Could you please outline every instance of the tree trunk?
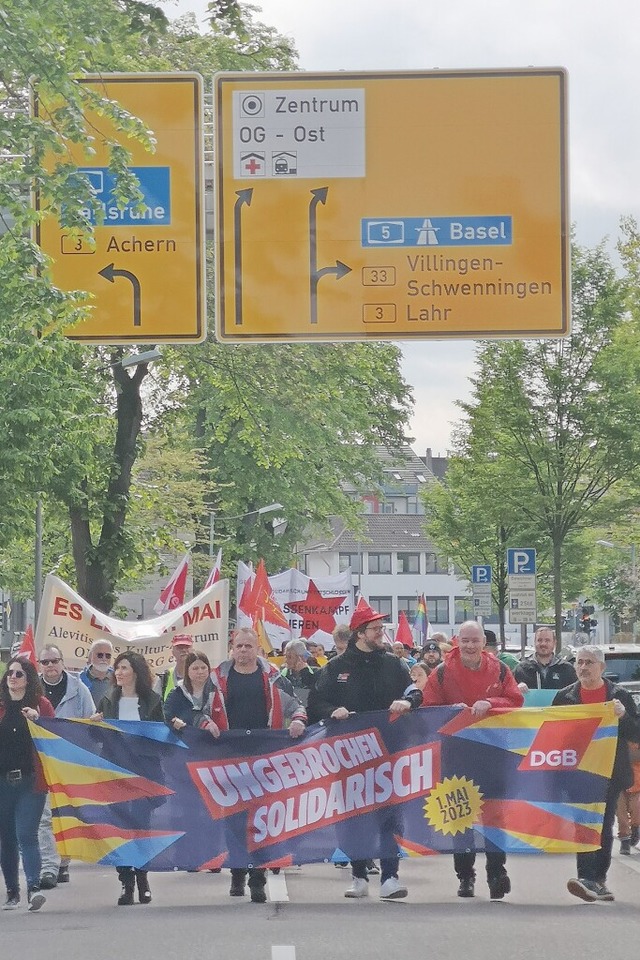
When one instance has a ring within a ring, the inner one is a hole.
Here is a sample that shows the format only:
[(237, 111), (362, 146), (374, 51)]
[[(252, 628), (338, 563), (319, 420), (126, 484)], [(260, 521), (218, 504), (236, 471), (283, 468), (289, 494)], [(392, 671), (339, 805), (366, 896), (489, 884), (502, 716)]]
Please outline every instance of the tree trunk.
[(559, 652), (562, 646), (562, 624), (563, 620), (562, 611), (562, 591), (561, 562), (562, 542), (558, 537), (554, 537), (553, 542), (553, 585), (556, 643), (556, 651)]
[(116, 430), (112, 464), (105, 501), (100, 538), (96, 547), (92, 542), (87, 504), (71, 505), (70, 510), (72, 541), (79, 593), (88, 603), (108, 614), (115, 601), (122, 554), (126, 547), (125, 526), (133, 466), (135, 462), (143, 414), (140, 386), (148, 371), (148, 364), (138, 364), (132, 377), (117, 363), (112, 368), (117, 393)]

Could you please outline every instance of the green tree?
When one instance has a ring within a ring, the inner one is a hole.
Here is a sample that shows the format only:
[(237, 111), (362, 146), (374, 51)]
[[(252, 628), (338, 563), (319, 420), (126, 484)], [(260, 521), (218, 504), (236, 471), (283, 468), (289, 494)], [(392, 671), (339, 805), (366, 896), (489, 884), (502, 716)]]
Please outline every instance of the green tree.
[[(396, 346), (380, 344), (311, 344), (236, 346), (209, 344), (176, 351), (170, 362), (175, 374), (181, 370), (183, 381), (169, 421), (175, 434), (195, 437), (218, 489), (212, 491), (208, 502), (217, 517), (216, 528), (224, 542), (226, 561), (264, 557), (270, 570), (286, 564), (309, 526), (326, 526), (329, 515), (341, 515), (353, 525), (358, 523), (358, 504), (344, 493), (341, 485), (347, 479), (363, 490), (380, 475), (374, 448), (380, 444), (399, 447), (405, 440), (405, 431), (412, 400), (411, 390), (399, 373), (400, 353)], [(283, 503), (287, 526), (283, 535), (274, 539), (271, 516), (226, 522), (223, 518), (240, 516), (272, 502)], [(201, 518), (197, 539), (202, 552), (208, 551), (209, 513)]]
[[(208, 75), (216, 69), (290, 69), (296, 62), (291, 43), (254, 20), (251, 6), (212, 4), (213, 28), (202, 36), (190, 17), (169, 25), (152, 4), (108, 0), (97, 9), (86, 0), (38, 3), (7, 4), (21, 39), (22, 62), (10, 62), (13, 87), (21, 109), (29, 86), (26, 64), (36, 73), (52, 107), (51, 117), (30, 118), (19, 108), (1, 131), (18, 156), (2, 183), (1, 202), (13, 219), (0, 253), (0, 282), (8, 297), (2, 325), (7, 362), (0, 376), (14, 385), (16, 329), (22, 338), (24, 368), (10, 406), (0, 412), (25, 448), (23, 461), (6, 474), (7, 503), (16, 504), (5, 544), (29, 542), (35, 493), (42, 492), (58, 538), (59, 504), (69, 512), (72, 555), (78, 589), (94, 606), (109, 611), (119, 582), (149, 570), (155, 554), (194, 530), (203, 549), (210, 509), (222, 516), (248, 513), (273, 500), (285, 504), (289, 527), (284, 539), (277, 542), (261, 524), (225, 530), (243, 542), (228, 552), (240, 556), (250, 542), (275, 565), (286, 561), (305, 524), (335, 511), (354, 517), (355, 509), (339, 490), (346, 477), (364, 481), (374, 472), (373, 444), (401, 441), (411, 397), (399, 373), (399, 352), (393, 347), (373, 344), (231, 349), (210, 342), (197, 348), (167, 349), (162, 362), (123, 370), (121, 348), (84, 348), (65, 339), (60, 332), (84, 314), (82, 294), (64, 295), (49, 284), (40, 251), (24, 236), (38, 215), (27, 203), (27, 187), (34, 181), (41, 186), (42, 203), (64, 218), (69, 230), (91, 230), (84, 209), (93, 202), (88, 185), (67, 158), (66, 143), (87, 140), (81, 116), (89, 95), (73, 80), (74, 72), (144, 69), (197, 69)], [(101, 104), (123, 131), (148, 143), (149, 133), (115, 104)], [(113, 168), (122, 175), (126, 169), (127, 151), (113, 144)], [(183, 460), (183, 474), (167, 459), (169, 441)], [(69, 547), (57, 552), (56, 570), (69, 569)], [(60, 158), (52, 172), (43, 163), (52, 150)], [(125, 179), (123, 200), (135, 195), (136, 184)], [(34, 343), (44, 369), (33, 366)], [(162, 497), (150, 497), (150, 489), (164, 488)], [(27, 163), (31, 141), (38, 147)], [(33, 291), (23, 280), (34, 276)], [(167, 483), (155, 483), (160, 470)]]
[(629, 505), (628, 489), (623, 482), (640, 464), (640, 431), (635, 413), (638, 401), (640, 362), (636, 321), (625, 310), (625, 289), (602, 247), (590, 250), (575, 247), (573, 257), (572, 292), (572, 332), (565, 339), (487, 343), (480, 349), (472, 401), (462, 405), (466, 415), (465, 434), (476, 458), (491, 453), (508, 466), (502, 475), (505, 481), (494, 493), (508, 511), (519, 511), (523, 521), (539, 542), (548, 540), (552, 561), (554, 610), (558, 639), (562, 622), (564, 549), (574, 534), (620, 515)]

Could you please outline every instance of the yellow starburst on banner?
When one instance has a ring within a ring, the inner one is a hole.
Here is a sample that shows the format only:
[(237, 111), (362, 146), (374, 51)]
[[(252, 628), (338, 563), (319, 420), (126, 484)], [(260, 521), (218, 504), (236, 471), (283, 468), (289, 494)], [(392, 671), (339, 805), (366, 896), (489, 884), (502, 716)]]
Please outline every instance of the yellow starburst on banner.
[(483, 795), (478, 787), (467, 778), (455, 776), (444, 780), (432, 789), (424, 804), (425, 818), (441, 834), (454, 836), (471, 828), (477, 820), (482, 807)]

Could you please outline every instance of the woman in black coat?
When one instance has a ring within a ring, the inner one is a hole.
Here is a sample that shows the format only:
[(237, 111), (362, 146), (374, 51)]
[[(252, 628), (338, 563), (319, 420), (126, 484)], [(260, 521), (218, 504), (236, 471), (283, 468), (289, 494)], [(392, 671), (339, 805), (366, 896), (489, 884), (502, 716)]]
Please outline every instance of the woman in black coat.
[[(100, 700), (97, 713), (92, 716), (93, 720), (114, 719), (164, 722), (161, 697), (152, 690), (153, 681), (150, 669), (144, 657), (137, 652), (127, 651), (117, 656), (114, 662), (114, 688)], [(117, 903), (121, 905), (132, 905), (134, 901), (134, 891), (137, 883), (139, 903), (148, 904), (152, 899), (148, 881), (148, 871), (130, 866), (117, 867), (118, 875), (122, 884), (122, 891)]]

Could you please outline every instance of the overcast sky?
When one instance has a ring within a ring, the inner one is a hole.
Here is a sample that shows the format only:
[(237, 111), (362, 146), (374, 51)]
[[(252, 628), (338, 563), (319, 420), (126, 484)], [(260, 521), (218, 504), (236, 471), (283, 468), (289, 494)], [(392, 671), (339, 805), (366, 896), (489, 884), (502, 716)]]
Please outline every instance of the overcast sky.
[[(294, 40), (301, 70), (335, 71), (562, 66), (569, 71), (570, 187), (570, 216), (576, 226), (578, 242), (593, 246), (608, 236), (609, 249), (614, 250), (620, 216), (630, 214), (640, 220), (640, 36), (637, 0), (438, 0), (255, 0), (262, 12), (256, 17)], [(412, 428), (418, 454), (428, 446), (436, 453), (448, 450), (452, 423), (460, 417), (454, 401), (468, 396), (468, 377), (473, 371), (474, 342), (414, 342), (404, 345), (404, 374), (415, 390), (416, 405)], [(192, 10), (200, 20), (206, 15), (207, 0), (167, 0), (164, 7), (171, 18)]]

